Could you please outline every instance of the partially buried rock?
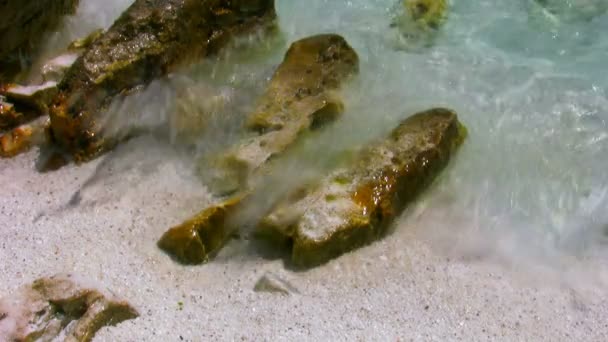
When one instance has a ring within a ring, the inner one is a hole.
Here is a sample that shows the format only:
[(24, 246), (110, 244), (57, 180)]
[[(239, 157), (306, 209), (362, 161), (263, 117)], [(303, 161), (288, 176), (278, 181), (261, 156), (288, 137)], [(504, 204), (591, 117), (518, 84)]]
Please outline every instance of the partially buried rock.
[(103, 112), (116, 97), (128, 94), (147, 85), (155, 79), (168, 74), (180, 67), (218, 53), (237, 35), (259, 31), (275, 31), (276, 15), (273, 0), (238, 1), (222, 0), (166, 0), (160, 1), (136, 0), (106, 32), (92, 42), (83, 54), (68, 71), (59, 86), (59, 94), (51, 111), (52, 135), (56, 143), (72, 154), (77, 161), (87, 161), (117, 143), (113, 136), (104, 137)]
[(217, 179), (212, 180), (212, 188), (221, 193), (237, 193), (222, 203), (210, 206), (186, 222), (167, 231), (158, 242), (159, 247), (184, 264), (197, 264), (206, 261), (222, 247), (233, 231), (237, 230), (229, 222), (250, 195), (251, 190), (249, 180), (272, 157), (277, 156), (293, 145), (302, 133), (333, 120), (342, 112), (342, 105), (335, 92), (349, 77), (358, 72), (358, 57), (356, 53), (341, 36), (333, 34), (325, 34), (305, 38), (292, 44), (285, 56), (284, 60), (275, 72), (265, 94), (260, 100), (257, 109), (249, 117), (249, 127), (255, 135), (229, 150), (214, 166), (219, 171)]
[(372, 144), (360, 152), (354, 163), (336, 169), (318, 183), (276, 207), (269, 215), (264, 218), (258, 228), (258, 233), (275, 241), (283, 241), (292, 248), (292, 260), (295, 265), (305, 267), (319, 265), (339, 255), (377, 239), (384, 235), (388, 226), (410, 201), (427, 186), (446, 165), (453, 153), (465, 138), (466, 132), (453, 111), (438, 108), (416, 114), (405, 120), (385, 138)]
[(79, 2), (78, 0), (9, 0), (0, 2), (0, 82), (10, 82), (20, 72), (32, 62), (32, 56), (36, 51), (43, 37), (44, 33), (57, 27), (63, 15), (73, 14)]
[(126, 320), (136, 318), (139, 313), (126, 302), (115, 299), (113, 295), (103, 293), (91, 287), (84, 287), (76, 283), (72, 276), (57, 276), (35, 280), (32, 284), (21, 289), (19, 293), (14, 296), (5, 298), (0, 301), (0, 341), (47, 341), (56, 340), (85, 342), (91, 341), (98, 330), (107, 325), (115, 325)]
[(298, 293), (298, 291), (295, 287), (285, 280), (278, 276), (272, 273), (266, 273), (258, 280), (254, 287), (254, 291), (259, 292), (277, 293), (287, 295)]

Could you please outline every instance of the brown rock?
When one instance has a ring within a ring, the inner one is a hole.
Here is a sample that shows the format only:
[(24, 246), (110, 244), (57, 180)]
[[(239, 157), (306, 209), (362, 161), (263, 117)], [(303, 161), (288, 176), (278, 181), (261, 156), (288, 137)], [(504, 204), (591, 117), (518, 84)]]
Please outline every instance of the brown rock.
[(105, 33), (91, 43), (85, 52), (68, 71), (59, 88), (60, 93), (51, 111), (52, 134), (55, 141), (73, 155), (77, 161), (84, 161), (94, 157), (117, 142), (111, 137), (105, 137), (100, 120), (103, 116), (103, 111), (116, 96), (125, 95), (182, 66), (217, 53), (236, 35), (261, 30), (274, 30), (276, 15), (273, 0), (240, 1), (222, 0), (136, 0)]
[(258, 233), (275, 241), (286, 241), (292, 248), (292, 260), (295, 265), (307, 267), (316, 265), (384, 236), (388, 226), (410, 201), (427, 186), (446, 165), (453, 153), (466, 136), (465, 129), (458, 121), (456, 114), (450, 110), (438, 108), (416, 114), (403, 121), (389, 136), (367, 147), (360, 153), (353, 163), (335, 170), (317, 184), (307, 189), (302, 194), (280, 204), (258, 226)]
[(74, 277), (69, 275), (38, 279), (31, 284), (21, 289), (19, 293), (14, 296), (5, 298), (0, 301), (0, 341), (50, 341), (62, 336), (64, 341), (77, 341), (82, 342), (91, 341), (98, 330), (107, 325), (115, 325), (123, 321), (137, 317), (139, 313), (126, 302), (115, 299), (112, 295), (103, 293), (91, 287), (84, 287), (76, 283)]
[(298, 136), (317, 125), (333, 120), (342, 110), (342, 104), (333, 94), (347, 78), (358, 71), (358, 56), (341, 36), (333, 34), (326, 34), (309, 37), (293, 43), (286, 54), (283, 62), (276, 70), (265, 94), (261, 99), (256, 111), (249, 117), (249, 128), (257, 133), (255, 137), (243, 142), (229, 151), (215, 166), (219, 171), (219, 180), (212, 180), (214, 189), (226, 193), (237, 192), (236, 196), (225, 202), (208, 207), (191, 219), (167, 231), (159, 241), (158, 246), (184, 264), (195, 264), (207, 261), (210, 253), (216, 253), (236, 229), (228, 221), (250, 196), (249, 180), (252, 174), (259, 170), (269, 159), (282, 153), (297, 140)]

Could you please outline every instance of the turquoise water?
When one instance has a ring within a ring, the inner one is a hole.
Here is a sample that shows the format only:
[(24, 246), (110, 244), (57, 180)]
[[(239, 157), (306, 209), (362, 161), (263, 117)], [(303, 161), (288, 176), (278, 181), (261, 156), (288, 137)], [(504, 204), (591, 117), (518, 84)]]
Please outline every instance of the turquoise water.
[[(509, 253), (527, 253), (543, 255), (588, 253), (603, 242), (608, 221), (608, 80), (605, 65), (608, 55), (608, 15), (604, 13), (591, 19), (575, 15), (577, 7), (567, 7), (549, 18), (530, 1), (485, 1), (463, 0), (451, 2), (448, 19), (431, 47), (409, 51), (399, 47), (397, 31), (389, 27), (395, 8), (394, 0), (324, 0), (290, 1), (276, 1), (281, 29), (287, 42), (318, 33), (330, 32), (342, 34), (360, 55), (360, 76), (344, 90), (346, 112), (342, 120), (307, 142), (302, 155), (288, 157), (287, 170), (294, 174), (304, 169), (321, 170), (336, 151), (363, 143), (389, 130), (399, 120), (419, 110), (443, 105), (457, 111), (461, 120), (469, 129), (469, 138), (457, 157), (432, 190), (403, 216), (400, 224), (430, 232), (430, 236), (451, 237), (455, 240), (482, 237), (481, 241)], [(203, 70), (218, 70), (204, 66), (188, 76), (189, 82), (212, 84), (233, 97), (231, 114), (217, 120), (215, 128), (200, 140), (198, 153), (203, 154), (221, 148), (237, 138), (238, 115), (246, 112), (284, 52), (284, 47), (260, 61), (222, 67), (229, 69), (221, 77)], [(93, 25), (106, 26), (129, 2), (116, 0), (110, 6), (106, 2), (85, 1), (78, 17), (69, 19), (69, 27), (60, 34), (66, 37)], [(154, 118), (166, 119), (175, 89), (175, 82), (160, 82), (138, 98), (139, 103), (153, 104), (149, 107), (136, 107), (130, 110), (152, 110)], [(290, 176), (275, 179), (280, 183)]]

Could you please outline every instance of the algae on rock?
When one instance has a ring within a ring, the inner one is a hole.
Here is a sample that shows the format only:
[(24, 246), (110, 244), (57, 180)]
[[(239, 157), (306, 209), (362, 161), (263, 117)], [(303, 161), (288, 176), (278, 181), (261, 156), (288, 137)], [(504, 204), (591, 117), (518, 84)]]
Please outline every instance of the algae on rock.
[(60, 276), (42, 278), (23, 288), (15, 296), (3, 298), (0, 302), (0, 341), (53, 341), (61, 338), (65, 341), (73, 341), (84, 342), (91, 341), (98, 330), (107, 325), (115, 325), (138, 316), (137, 311), (126, 302), (117, 299), (109, 293), (105, 294), (91, 287), (86, 287), (76, 282), (73, 276)]
[(441, 26), (445, 23), (448, 13), (448, 5), (447, 0), (400, 0), (399, 5), (395, 10), (396, 14), (391, 24), (392, 27), (396, 27), (399, 32), (399, 40), (406, 49), (411, 49), (420, 46), (427, 46), (431, 45), (437, 34)]
[(227, 201), (207, 208), (190, 220), (167, 231), (158, 242), (159, 247), (178, 259), (181, 263), (193, 264), (204, 262), (221, 248), (232, 232), (236, 230), (228, 221), (244, 204), (254, 190), (250, 180), (256, 173), (260, 173), (271, 158), (277, 156), (293, 145), (301, 134), (335, 119), (342, 111), (343, 105), (335, 93), (349, 77), (357, 73), (359, 63), (357, 54), (341, 36), (333, 34), (323, 34), (302, 39), (293, 43), (285, 55), (283, 61), (276, 70), (265, 93), (260, 99), (256, 108), (248, 118), (247, 128), (254, 136), (249, 138), (233, 147), (214, 164), (208, 165), (217, 171), (218, 179), (212, 179), (211, 187), (222, 194), (237, 193)]
[(381, 237), (385, 234), (388, 226), (412, 199), (423, 190), (448, 163), (449, 159), (465, 138), (466, 131), (452, 110), (437, 108), (416, 114), (406, 119), (385, 138), (372, 144), (361, 151), (353, 163), (336, 169), (316, 184), (300, 190), (300, 194), (281, 203), (262, 220), (257, 229), (259, 235), (277, 241), (282, 241), (292, 248), (292, 260), (295, 265), (304, 267), (315, 266)]
[(240, 191), (248, 188), (251, 175), (270, 159), (282, 153), (295, 142), (302, 133), (321, 126), (336, 119), (343, 112), (343, 104), (336, 92), (348, 78), (358, 72), (359, 61), (356, 53), (341, 36), (333, 34), (323, 34), (305, 38), (293, 43), (285, 54), (283, 61), (276, 70), (264, 94), (259, 100), (255, 109), (247, 118), (247, 128), (253, 135), (230, 149), (214, 162), (209, 163), (216, 176), (209, 180), (209, 185), (216, 194), (222, 194)]
[(258, 30), (274, 30), (276, 23), (274, 0), (239, 1), (219, 0), (136, 0), (115, 22), (111, 27), (92, 43), (69, 70), (59, 86), (59, 94), (51, 111), (52, 136), (55, 141), (73, 155), (77, 161), (87, 161), (117, 143), (114, 138), (104, 136), (103, 110), (118, 96), (126, 95), (147, 85), (153, 80), (170, 73), (181, 67), (217, 53), (228, 44), (235, 35), (254, 32)]

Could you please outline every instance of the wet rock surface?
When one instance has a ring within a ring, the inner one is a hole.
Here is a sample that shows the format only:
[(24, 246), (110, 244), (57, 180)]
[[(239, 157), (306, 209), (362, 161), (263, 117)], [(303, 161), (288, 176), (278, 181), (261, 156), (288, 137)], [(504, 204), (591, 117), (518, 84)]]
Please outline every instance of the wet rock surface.
[(413, 49), (431, 45), (437, 34), (439, 29), (445, 23), (448, 13), (448, 4), (446, 0), (401, 0), (394, 10), (396, 13), (390, 26), (398, 28), (400, 36), (400, 47), (407, 49)]
[(105, 33), (93, 41), (85, 52), (68, 71), (59, 88), (60, 93), (51, 111), (52, 134), (58, 144), (74, 155), (77, 161), (89, 160), (114, 144), (112, 137), (103, 137), (103, 111), (115, 97), (128, 94), (156, 79), (169, 73), (180, 67), (217, 53), (230, 42), (235, 35), (254, 32), (258, 30), (274, 30), (276, 15), (273, 0), (245, 1), (210, 0), (201, 1), (185, 0), (136, 0)]
[(58, 26), (63, 15), (73, 14), (79, 2), (78, 0), (28, 0), (22, 1), (9, 0), (0, 2), (0, 82), (11, 82), (15, 76), (31, 63), (32, 54), (34, 54), (38, 45), (46, 32)]
[(364, 245), (385, 235), (389, 225), (408, 203), (427, 186), (447, 164), (452, 155), (465, 138), (465, 129), (459, 122), (455, 113), (446, 109), (437, 108), (416, 114), (406, 119), (384, 139), (370, 145), (360, 152), (353, 163), (335, 170), (317, 184), (298, 191), (297, 195), (278, 205), (269, 215), (264, 218), (258, 228), (258, 233), (275, 241), (284, 241), (291, 249), (292, 262), (297, 266), (306, 267), (318, 265), (355, 248)]
[(31, 284), (22, 288), (17, 294), (0, 300), (0, 341), (76, 341), (80, 342), (91, 341), (98, 330), (106, 325), (115, 325), (124, 321), (138, 317), (137, 311), (126, 302), (116, 299), (112, 294), (105, 294), (96, 289), (79, 284), (73, 275), (59, 275), (51, 277), (38, 279)]
[(160, 238), (158, 246), (183, 263), (192, 264), (204, 262), (222, 246), (235, 228), (226, 222), (249, 196), (251, 190), (248, 182), (253, 173), (259, 170), (269, 159), (282, 153), (295, 142), (302, 133), (335, 119), (342, 112), (342, 104), (334, 93), (349, 77), (358, 72), (358, 57), (356, 53), (341, 36), (333, 34), (325, 34), (305, 38), (293, 43), (285, 55), (284, 60), (274, 73), (266, 92), (260, 100), (256, 109), (249, 117), (249, 128), (257, 135), (228, 151), (214, 166), (219, 169), (219, 179), (214, 179), (211, 187), (225, 193), (238, 193), (226, 202), (210, 206), (188, 221), (169, 230)]
[(357, 54), (341, 36), (334, 34), (324, 34), (305, 38), (292, 44), (286, 53), (283, 61), (275, 72), (265, 93), (259, 101), (255, 110), (248, 116), (247, 129), (256, 134), (226, 152), (215, 165), (219, 175), (210, 181), (210, 187), (217, 195), (248, 189), (250, 176), (270, 159), (282, 153), (295, 142), (300, 135), (306, 131), (318, 128), (340, 116), (344, 107), (340, 98), (336, 92), (348, 78), (358, 72), (359, 62)]

